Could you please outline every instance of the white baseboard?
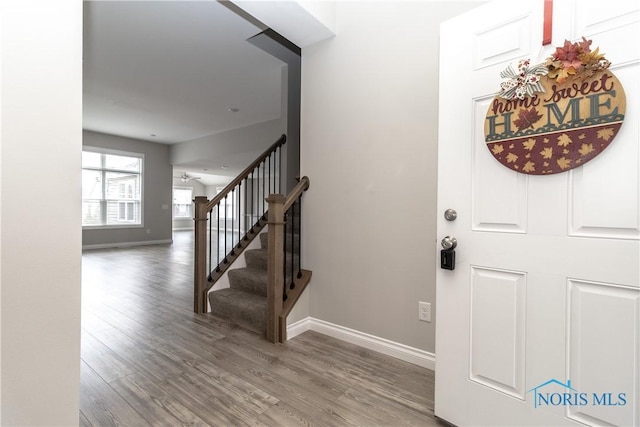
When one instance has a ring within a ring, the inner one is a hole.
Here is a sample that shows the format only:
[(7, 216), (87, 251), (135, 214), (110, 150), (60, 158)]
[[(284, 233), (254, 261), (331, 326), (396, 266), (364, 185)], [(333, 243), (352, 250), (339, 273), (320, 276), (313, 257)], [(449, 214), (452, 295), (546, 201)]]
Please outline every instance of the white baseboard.
[(312, 330), (311, 326), (311, 322), (312, 318), (309, 317), (293, 323), (287, 326), (287, 340), (291, 339), (307, 331)]
[(287, 327), (287, 334), (288, 340), (298, 335), (309, 330), (317, 332), (390, 356), (428, 369), (435, 370), (435, 354), (398, 343), (382, 338), (313, 318), (308, 317), (292, 324)]
[(113, 248), (123, 248), (128, 247), (149, 245), (166, 244), (170, 244), (173, 242), (172, 239), (166, 239), (162, 240), (147, 241), (127, 242), (113, 243), (103, 244), (83, 245), (82, 250), (104, 249)]

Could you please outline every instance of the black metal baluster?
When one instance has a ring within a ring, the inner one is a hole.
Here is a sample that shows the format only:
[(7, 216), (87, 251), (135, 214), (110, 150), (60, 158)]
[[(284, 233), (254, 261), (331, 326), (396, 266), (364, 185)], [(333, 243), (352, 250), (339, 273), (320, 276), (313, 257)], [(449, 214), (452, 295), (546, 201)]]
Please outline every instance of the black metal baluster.
[(235, 236), (233, 232), (233, 230), (235, 222), (234, 213), (235, 195), (236, 190), (237, 186), (230, 192), (231, 196), (231, 201), (232, 205), (231, 214), (232, 215), (231, 222), (230, 232), (231, 242), (231, 246), (230, 255), (235, 255), (235, 239), (234, 241)]
[(216, 241), (217, 253), (217, 263), (216, 272), (220, 272), (220, 200), (217, 205), (217, 237)]
[(230, 233), (231, 231), (231, 254), (235, 254), (235, 235), (234, 230), (236, 218), (236, 201), (237, 197), (236, 196), (237, 187), (235, 187), (231, 193), (231, 220)]
[(262, 171), (263, 169), (262, 189), (262, 215), (261, 217), (263, 221), (265, 218), (265, 197), (266, 199), (265, 190), (265, 178), (266, 170), (265, 172), (266, 164), (266, 163), (263, 159), (262, 166), (263, 164)]
[(302, 277), (301, 266), (301, 239), (302, 233), (301, 228), (302, 228), (301, 224), (302, 218), (302, 194), (299, 195), (298, 201), (299, 205), (298, 206), (298, 239), (297, 237), (298, 243), (298, 272), (297, 277), (298, 279)]
[(225, 211), (224, 226), (224, 250), (225, 256), (223, 261), (226, 265), (228, 263), (227, 256), (227, 229), (228, 231), (227, 222), (227, 216), (228, 211), (227, 198), (228, 194), (226, 194), (224, 198), (224, 206)]
[(238, 233), (238, 241), (237, 248), (241, 248), (241, 192), (242, 188), (241, 186), (241, 182), (240, 182), (237, 187), (238, 188), (237, 201), (237, 206), (236, 213), (237, 217)]
[(295, 275), (295, 256), (294, 258), (295, 250), (294, 242), (295, 230), (295, 222), (296, 218), (295, 213), (296, 202), (294, 202), (291, 207), (291, 280), (290, 289), (294, 289), (295, 287), (294, 279)]
[(213, 280), (211, 274), (212, 270), (212, 215), (213, 209), (212, 207), (208, 214), (209, 236), (209, 242), (208, 247), (209, 251), (208, 256), (208, 267), (207, 271), (209, 271), (209, 273), (207, 279), (209, 281)]
[(245, 180), (244, 202), (244, 222), (243, 220), (245, 233), (244, 238), (245, 241), (248, 240), (248, 206), (247, 202), (248, 184), (248, 177), (246, 177)]
[(281, 168), (282, 162), (282, 146), (280, 146), (279, 149), (279, 163), (278, 161), (279, 166), (279, 170), (280, 174), (279, 173), (278, 188), (278, 192), (281, 193), (282, 193), (281, 189), (282, 183), (282, 178), (283, 180), (282, 173), (282, 166)]
[(268, 173), (267, 178), (268, 182), (267, 183), (268, 191), (267, 196), (271, 194), (271, 154), (269, 154), (268, 159)]
[(276, 154), (275, 149), (270, 155), (270, 157), (272, 153), (274, 157), (273, 164), (273, 193), (277, 193), (278, 192), (276, 186), (276, 177), (277, 171), (276, 158)]
[(254, 168), (251, 173), (251, 214), (250, 218), (251, 226), (250, 231), (253, 235), (254, 231), (254, 225), (255, 223), (253, 217), (254, 219), (254, 212), (255, 208), (254, 203), (254, 191), (255, 183), (254, 174), (255, 168)]
[(283, 261), (284, 259), (283, 266), (283, 278), (284, 282), (283, 287), (283, 301), (287, 301), (287, 260), (286, 255), (287, 251), (286, 248), (287, 244), (286, 233), (286, 227), (288, 216), (288, 212), (284, 214), (284, 222), (285, 224), (282, 231), (283, 235), (283, 241), (284, 243), (283, 248), (284, 254)]

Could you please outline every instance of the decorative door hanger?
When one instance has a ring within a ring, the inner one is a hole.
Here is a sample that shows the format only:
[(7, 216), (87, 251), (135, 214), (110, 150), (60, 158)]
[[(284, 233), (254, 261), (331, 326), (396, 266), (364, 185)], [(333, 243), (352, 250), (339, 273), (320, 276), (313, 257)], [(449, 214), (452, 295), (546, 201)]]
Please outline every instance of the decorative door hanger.
[(529, 60), (521, 60), (516, 67), (509, 66), (499, 75), (507, 80), (501, 84), (501, 89), (490, 105), (484, 123), (485, 141), (492, 155), (505, 166), (517, 172), (536, 175), (561, 173), (582, 165), (600, 154), (612, 141), (619, 131), (623, 121), (626, 107), (625, 94), (621, 83), (609, 69), (610, 62), (597, 49), (591, 50), (591, 40), (583, 39), (574, 43), (566, 41), (545, 63), (531, 66)]

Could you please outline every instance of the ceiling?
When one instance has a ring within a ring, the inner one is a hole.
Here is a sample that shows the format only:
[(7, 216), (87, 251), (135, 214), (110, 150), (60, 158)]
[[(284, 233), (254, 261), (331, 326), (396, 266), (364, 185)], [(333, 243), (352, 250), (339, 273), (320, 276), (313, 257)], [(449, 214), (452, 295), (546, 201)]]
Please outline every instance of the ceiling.
[(139, 1), (84, 1), (83, 79), (83, 127), (88, 130), (168, 144), (173, 144), (279, 118), (281, 114), (281, 72), (283, 63), (245, 41), (263, 30), (216, 1)]

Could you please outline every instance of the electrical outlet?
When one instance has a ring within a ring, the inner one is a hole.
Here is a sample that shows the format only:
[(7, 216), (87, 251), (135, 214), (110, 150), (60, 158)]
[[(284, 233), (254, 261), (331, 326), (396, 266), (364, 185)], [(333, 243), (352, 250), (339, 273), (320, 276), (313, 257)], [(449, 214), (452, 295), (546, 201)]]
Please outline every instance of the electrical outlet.
[(419, 314), (418, 319), (422, 321), (431, 322), (431, 304), (427, 302), (419, 302)]

